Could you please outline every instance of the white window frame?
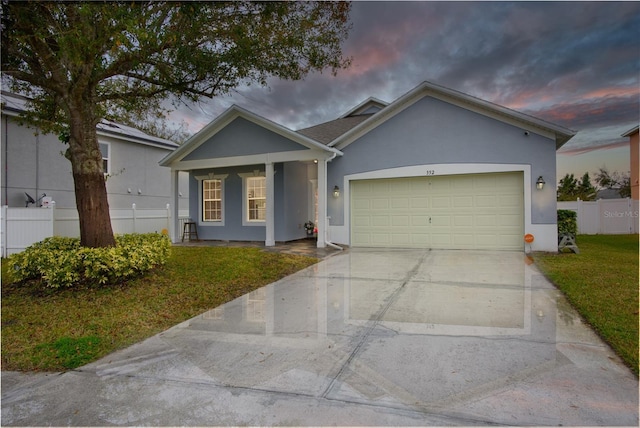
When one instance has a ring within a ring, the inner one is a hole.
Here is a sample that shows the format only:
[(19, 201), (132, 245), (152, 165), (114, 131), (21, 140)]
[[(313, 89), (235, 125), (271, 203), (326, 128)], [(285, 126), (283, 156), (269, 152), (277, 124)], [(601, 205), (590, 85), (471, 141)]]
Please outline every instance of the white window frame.
[[(222, 204), (223, 200), (222, 187), (222, 180), (218, 179), (206, 179), (201, 181), (202, 187), (202, 222), (218, 222), (222, 221), (223, 213), (223, 209)], [(214, 209), (211, 211), (214, 213), (219, 210), (219, 218), (207, 218), (207, 212), (206, 203), (208, 202), (218, 202), (219, 204), (218, 210)], [(215, 193), (218, 192), (219, 196), (218, 198), (215, 197), (207, 199), (204, 194), (207, 190)], [(218, 183), (218, 188), (206, 189), (208, 183)]]
[[(101, 152), (102, 160), (103, 171), (104, 175), (110, 175), (111, 171), (111, 144), (106, 142), (98, 142), (100, 151)], [(107, 155), (105, 156), (102, 151), (102, 146), (105, 146), (106, 148)], [(108, 167), (104, 168), (105, 161), (107, 166)]]
[(242, 188), (243, 194), (242, 198), (243, 202), (243, 207), (242, 222), (243, 226), (266, 226), (266, 206), (265, 209), (265, 220), (249, 220), (249, 205), (248, 184), (249, 178), (261, 178), (265, 180), (265, 202), (268, 203), (266, 200), (266, 172), (256, 170), (251, 173), (241, 173), (237, 174), (242, 178)]
[[(198, 224), (204, 226), (225, 226), (225, 180), (228, 176), (228, 174), (218, 174), (210, 173), (206, 175), (196, 176), (193, 177), (198, 181)], [(203, 182), (206, 180), (220, 180), (221, 216), (220, 220), (204, 220), (204, 189)]]

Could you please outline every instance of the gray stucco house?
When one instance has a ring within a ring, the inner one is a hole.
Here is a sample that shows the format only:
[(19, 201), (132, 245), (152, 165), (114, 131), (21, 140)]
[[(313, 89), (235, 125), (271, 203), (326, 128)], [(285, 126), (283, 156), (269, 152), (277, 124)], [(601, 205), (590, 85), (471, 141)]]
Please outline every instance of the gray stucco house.
[[(62, 154), (66, 149), (66, 145), (59, 141), (56, 135), (43, 134), (36, 129), (20, 124), (17, 117), (25, 110), (26, 98), (2, 91), (1, 157), (2, 161), (1, 198), (2, 204), (11, 207), (25, 207), (27, 193), (40, 203), (43, 194), (52, 199), (58, 208), (76, 208), (71, 164)], [(107, 175), (107, 190), (110, 209), (131, 208), (134, 202), (139, 209), (156, 209), (163, 208), (172, 201), (170, 190), (170, 175), (168, 170), (158, 165), (159, 161), (179, 146), (174, 142), (149, 135), (137, 129), (114, 122), (103, 120), (98, 126), (98, 138)], [(175, 202), (179, 202), (183, 211), (187, 209), (188, 201), (187, 176), (184, 172)]]
[[(548, 251), (557, 251), (556, 197), (556, 151), (575, 135), (574, 131), (429, 82), (424, 82), (390, 104), (370, 98), (335, 120), (298, 131), (291, 130), (234, 105), (160, 162), (172, 170), (172, 197), (178, 198), (177, 178), (180, 171), (189, 171), (190, 211), (201, 239), (221, 240), (262, 241), (268, 246), (305, 237), (304, 223), (310, 220), (318, 225), (317, 247), (336, 244), (358, 247), (525, 250), (524, 234), (532, 234), (535, 240), (526, 249)], [(172, 239), (179, 240), (178, 222), (173, 225)]]

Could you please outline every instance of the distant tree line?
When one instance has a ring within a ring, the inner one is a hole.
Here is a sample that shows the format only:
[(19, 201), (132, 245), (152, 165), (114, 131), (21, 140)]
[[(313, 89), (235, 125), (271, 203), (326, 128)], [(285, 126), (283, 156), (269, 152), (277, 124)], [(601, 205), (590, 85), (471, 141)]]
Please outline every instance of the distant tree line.
[(598, 190), (605, 189), (617, 189), (620, 196), (624, 198), (631, 196), (630, 177), (628, 173), (618, 173), (617, 171), (610, 173), (606, 167), (602, 167), (594, 175), (594, 181), (596, 186), (593, 185), (588, 172), (583, 175), (581, 179), (576, 179), (573, 174), (566, 174), (560, 181), (557, 190), (557, 201), (573, 201), (578, 199), (586, 201), (591, 201), (596, 199)]

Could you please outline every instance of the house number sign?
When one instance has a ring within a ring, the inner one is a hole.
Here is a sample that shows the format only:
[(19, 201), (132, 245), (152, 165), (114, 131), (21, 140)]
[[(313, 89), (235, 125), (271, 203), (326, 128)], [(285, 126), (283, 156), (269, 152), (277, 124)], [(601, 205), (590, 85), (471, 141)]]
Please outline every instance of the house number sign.
[(432, 176), (436, 175), (436, 174), (435, 170), (427, 170), (426, 172), (426, 176)]

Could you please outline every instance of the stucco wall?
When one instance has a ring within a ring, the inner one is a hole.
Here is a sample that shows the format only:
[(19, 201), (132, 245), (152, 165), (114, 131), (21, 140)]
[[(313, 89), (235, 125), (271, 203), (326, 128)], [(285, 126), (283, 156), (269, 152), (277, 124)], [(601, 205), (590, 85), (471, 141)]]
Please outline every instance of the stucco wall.
[[(59, 208), (75, 208), (74, 186), (70, 162), (62, 155), (67, 146), (60, 142), (56, 136), (51, 134), (34, 135), (35, 130), (18, 124), (13, 117), (2, 115), (2, 205), (20, 207), (25, 205), (25, 191), (35, 198), (45, 193), (53, 198)], [(99, 137), (100, 141), (110, 145), (111, 176), (107, 179), (107, 188), (110, 208), (130, 208), (134, 202), (138, 208), (164, 208), (170, 201), (170, 168), (161, 167), (158, 162), (168, 153), (167, 149), (127, 142), (115, 138)], [(188, 192), (187, 173), (182, 173), (180, 184), (180, 209), (186, 209), (188, 205)]]
[[(257, 170), (264, 174), (265, 165), (249, 165), (249, 166), (196, 170), (191, 172), (189, 180), (190, 192), (193, 196), (190, 202), (190, 211), (192, 219), (198, 223), (198, 235), (200, 239), (211, 240), (257, 241), (264, 241), (266, 230), (264, 223), (253, 225), (242, 224), (245, 214), (243, 208), (243, 191), (241, 174), (251, 173)], [(307, 210), (309, 194), (308, 184), (308, 171), (305, 163), (297, 162), (279, 163), (274, 165), (275, 174), (274, 179), (275, 207), (275, 240), (281, 242), (304, 238), (306, 233), (302, 225), (309, 219)], [(210, 173), (217, 175), (226, 175), (223, 186), (223, 222), (203, 222), (202, 219), (198, 181), (194, 176), (205, 176)]]
[[(224, 128), (203, 143), (192, 152), (185, 156), (184, 161), (209, 159), (212, 158), (221, 158), (233, 156), (244, 156), (256, 154), (303, 150), (308, 150), (307, 148), (280, 135), (267, 130), (263, 127), (258, 125), (243, 118), (236, 118)], [(242, 142), (240, 145), (236, 142)]]
[[(530, 164), (530, 188), (535, 190), (535, 180), (542, 175), (548, 184), (544, 190), (531, 193), (531, 220), (533, 224), (556, 224), (555, 192), (552, 184), (556, 182), (555, 142), (532, 132), (525, 136), (525, 129), (510, 125), (427, 96), (343, 149), (344, 155), (333, 160), (328, 166), (328, 179), (327, 186), (330, 194), (335, 185), (344, 187), (344, 176), (383, 169), (432, 164)], [(334, 198), (328, 194), (328, 209), (332, 225), (344, 225), (344, 198)]]

